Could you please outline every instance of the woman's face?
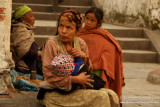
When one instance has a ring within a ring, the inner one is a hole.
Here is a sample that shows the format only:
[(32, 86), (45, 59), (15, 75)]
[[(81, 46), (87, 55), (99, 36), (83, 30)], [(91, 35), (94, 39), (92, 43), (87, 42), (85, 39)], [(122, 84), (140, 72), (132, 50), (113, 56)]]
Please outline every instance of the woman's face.
[(32, 26), (34, 25), (35, 19), (33, 11), (29, 11), (26, 16), (21, 18), (22, 22), (29, 24)]
[(73, 42), (74, 37), (76, 34), (76, 25), (73, 23), (68, 22), (70, 21), (63, 20), (62, 16), (63, 17), (62, 15), (59, 22), (58, 30), (59, 36), (61, 41), (66, 43), (69, 42)]
[(88, 30), (97, 28), (98, 26), (98, 21), (96, 17), (95, 18), (95, 14), (91, 13), (88, 13), (85, 17), (85, 24), (84, 28)]

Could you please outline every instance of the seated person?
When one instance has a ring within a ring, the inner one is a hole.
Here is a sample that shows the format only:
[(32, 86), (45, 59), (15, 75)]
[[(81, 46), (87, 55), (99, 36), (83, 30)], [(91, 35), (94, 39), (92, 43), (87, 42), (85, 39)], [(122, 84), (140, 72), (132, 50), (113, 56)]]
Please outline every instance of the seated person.
[[(38, 47), (34, 39), (34, 25), (35, 19), (34, 14), (31, 8), (25, 5), (17, 8), (16, 9), (12, 17), (11, 30), (10, 44), (11, 46), (12, 57), (14, 61), (15, 65), (15, 69), (10, 72), (12, 79), (13, 84), (23, 90), (37, 90), (37, 86), (31, 84), (23, 80), (29, 80), (31, 78), (29, 78), (32, 71), (34, 71), (40, 74), (37, 70), (36, 68), (36, 64), (38, 56)], [(43, 79), (43, 77), (39, 75), (36, 75), (37, 79)], [(24, 84), (26, 84), (25, 87), (24, 89)], [(32, 88), (33, 86), (34, 88), (34, 89)], [(21, 83), (23, 84), (20, 84)]]
[(122, 85), (123, 87), (125, 83), (124, 83), (123, 64), (122, 51), (120, 46), (118, 42), (106, 29), (102, 29), (100, 28), (102, 23), (103, 17), (103, 11), (99, 8), (95, 7), (91, 7), (93, 8), (88, 9), (85, 14), (85, 23), (84, 27), (79, 30), (77, 34), (77, 36), (83, 39), (86, 43), (88, 47), (90, 59), (93, 65), (93, 71), (91, 71), (100, 77), (105, 81), (106, 81), (105, 88), (110, 89), (112, 89), (118, 96), (120, 101), (122, 101)]
[(17, 8), (16, 9), (12, 17), (11, 35), (10, 39), (11, 47), (12, 57), (15, 63), (15, 70), (24, 73), (29, 73), (33, 70), (36, 71), (36, 62), (38, 55), (38, 48), (36, 42), (35, 44), (34, 35), (34, 30), (33, 32), (34, 26), (35, 19), (33, 11), (28, 6), (24, 5)]
[[(56, 107), (54, 106), (60, 107), (64, 106), (73, 107), (90, 107), (88, 106), (95, 107), (100, 107), (98, 106), (105, 107), (118, 107), (119, 103), (118, 96), (111, 90), (103, 88), (99, 90), (96, 90), (86, 89), (86, 85), (90, 87), (93, 87), (90, 82), (94, 82), (91, 78), (90, 80), (90, 75), (86, 75), (86, 72), (83, 72), (78, 75), (60, 76), (54, 75), (52, 70), (51, 69), (51, 62), (56, 56), (57, 55), (61, 53), (67, 53), (71, 55), (73, 58), (78, 57), (82, 58), (84, 64), (88, 66), (88, 71), (92, 72), (92, 65), (89, 58), (88, 48), (85, 42), (80, 38), (76, 36), (78, 31), (81, 26), (82, 22), (82, 19), (78, 11), (77, 11), (70, 9), (61, 13), (60, 18), (59, 16), (57, 27), (57, 31), (56, 35), (51, 38), (47, 40), (44, 50), (43, 55), (43, 71), (45, 79), (45, 81), (49, 82), (53, 87), (66, 87), (64, 91), (66, 90), (70, 90), (71, 89), (73, 84), (79, 84), (83, 86), (83, 89), (78, 89), (70, 93), (66, 94), (60, 93), (56, 91), (48, 92), (45, 93), (44, 98), (40, 99), (41, 104), (45, 105), (47, 107)], [(41, 93), (40, 90), (39, 93)]]

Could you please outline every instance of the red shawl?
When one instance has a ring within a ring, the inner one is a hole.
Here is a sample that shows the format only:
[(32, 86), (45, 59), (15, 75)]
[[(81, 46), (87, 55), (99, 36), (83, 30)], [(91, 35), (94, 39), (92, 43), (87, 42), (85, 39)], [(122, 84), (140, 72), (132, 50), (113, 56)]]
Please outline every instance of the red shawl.
[(107, 30), (103, 29), (99, 29), (87, 30), (83, 28), (81, 29), (80, 29), (77, 35), (83, 39), (86, 43), (88, 46), (89, 52), (89, 56), (91, 61), (93, 65), (93, 69), (101, 69), (102, 71), (101, 78), (106, 81), (106, 83), (105, 87), (113, 90), (116, 92), (121, 102), (122, 90), (122, 85), (123, 87), (125, 83), (124, 82), (123, 65), (122, 52), (121, 48), (118, 42)]

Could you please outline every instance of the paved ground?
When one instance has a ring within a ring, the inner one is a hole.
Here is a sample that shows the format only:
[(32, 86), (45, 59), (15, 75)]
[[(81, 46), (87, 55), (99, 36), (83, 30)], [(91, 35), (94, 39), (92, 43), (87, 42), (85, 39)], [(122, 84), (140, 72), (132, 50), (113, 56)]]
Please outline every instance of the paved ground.
[(146, 80), (147, 77), (149, 72), (155, 70), (160, 70), (160, 64), (154, 64), (148, 63), (144, 64), (140, 63), (124, 63), (124, 70), (126, 86), (123, 89), (123, 107), (160, 107), (160, 83), (159, 85), (155, 85), (150, 83), (147, 81)]
[[(123, 107), (160, 107), (160, 85), (154, 85), (145, 80), (149, 72), (155, 70), (160, 70), (160, 64), (148, 63), (143, 64), (141, 63), (124, 63), (124, 70), (126, 86), (123, 89)], [(36, 99), (37, 92), (21, 92), (12, 98), (0, 98), (0, 107), (42, 107)]]

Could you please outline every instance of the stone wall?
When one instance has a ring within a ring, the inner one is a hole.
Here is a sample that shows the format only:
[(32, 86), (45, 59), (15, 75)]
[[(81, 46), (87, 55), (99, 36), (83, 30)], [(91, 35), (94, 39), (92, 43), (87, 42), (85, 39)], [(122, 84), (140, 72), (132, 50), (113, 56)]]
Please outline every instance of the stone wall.
[(0, 43), (0, 48), (4, 48), (6, 50), (10, 50), (10, 33), (11, 19), (12, 2), (12, 0), (0, 0), (0, 30), (1, 36), (0, 34), (1, 38), (0, 36), (0, 42), (1, 44)]
[(10, 34), (11, 18), (12, 2), (12, 0), (0, 0), (0, 94), (8, 94), (7, 87), (11, 85), (11, 79), (9, 74), (10, 70), (10, 65), (11, 63), (10, 64), (11, 61), (13, 65), (13, 62), (10, 51)]
[(131, 26), (150, 27), (148, 28), (155, 29), (160, 28), (160, 0), (94, 0), (94, 1), (96, 5), (97, 6), (103, 9), (105, 15), (104, 16), (104, 21), (109, 23), (120, 24)]

